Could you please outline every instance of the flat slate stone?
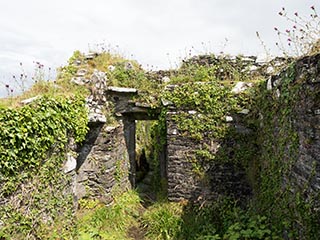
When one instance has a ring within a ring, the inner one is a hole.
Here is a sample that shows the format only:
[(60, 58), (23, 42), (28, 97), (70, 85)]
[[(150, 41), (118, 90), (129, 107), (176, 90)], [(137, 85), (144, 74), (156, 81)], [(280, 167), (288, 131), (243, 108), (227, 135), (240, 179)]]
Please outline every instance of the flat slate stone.
[(130, 88), (116, 87), (111, 86), (106, 89), (109, 91), (123, 93), (137, 93), (137, 89), (133, 88)]
[(24, 99), (26, 100), (21, 101), (21, 103), (27, 105), (25, 104), (29, 104), (39, 98), (41, 96), (36, 96), (28, 99)]

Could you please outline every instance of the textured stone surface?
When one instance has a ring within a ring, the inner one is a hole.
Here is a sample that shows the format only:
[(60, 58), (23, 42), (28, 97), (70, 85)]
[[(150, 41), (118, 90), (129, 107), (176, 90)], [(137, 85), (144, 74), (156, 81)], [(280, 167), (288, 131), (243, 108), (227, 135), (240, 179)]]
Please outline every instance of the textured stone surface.
[(231, 91), (232, 92), (238, 94), (253, 86), (253, 83), (239, 82), (238, 81)]
[(270, 61), (263, 61), (259, 60), (256, 56), (225, 56), (203, 55), (199, 55), (201, 56), (196, 56), (184, 61), (183, 60), (183, 65), (192, 65), (213, 66), (211, 65), (220, 66), (219, 70), (216, 74), (218, 79), (224, 80), (225, 79), (232, 79), (232, 74), (229, 67), (231, 67), (240, 73), (244, 75), (251, 76), (256, 76), (260, 75), (268, 77), (277, 73), (278, 71), (287, 66), (287, 64), (293, 59), (288, 59), (280, 57), (276, 57)]
[[(163, 157), (160, 165), (162, 176), (167, 177), (168, 183), (168, 200), (176, 201), (184, 199), (211, 199), (218, 195), (248, 196), (252, 191), (246, 181), (245, 172), (241, 166), (235, 164), (199, 163), (207, 176), (204, 178), (195, 174), (193, 161), (195, 154), (194, 150), (202, 144), (181, 135), (170, 115), (178, 113), (171, 111), (167, 117), (167, 149), (163, 149)], [(303, 86), (306, 91), (301, 91), (300, 96), (293, 113), (295, 117), (295, 125), (299, 138), (299, 156), (291, 171), (290, 177), (283, 180), (295, 189), (300, 189), (308, 184), (307, 194), (319, 191), (320, 187), (320, 163), (319, 159), (320, 131), (319, 69), (319, 56), (313, 56), (299, 60), (296, 67), (297, 76), (296, 81), (307, 81)], [(104, 189), (111, 189), (115, 182), (115, 175), (114, 154), (123, 155), (127, 151), (131, 152), (131, 165), (134, 157), (133, 148), (132, 131), (126, 130), (127, 142), (120, 137), (121, 128), (97, 127), (102, 120), (98, 120), (96, 127), (91, 129), (92, 136), (87, 138), (91, 144), (84, 144), (81, 153), (88, 156), (81, 171), (83, 172), (77, 176), (79, 184), (77, 190), (80, 196), (88, 195), (84, 182), (88, 182), (95, 195), (99, 195), (99, 190), (102, 186), (105, 197), (111, 192)], [(270, 93), (274, 91), (275, 100), (281, 96), (281, 74), (275, 72), (286, 64), (286, 60), (280, 58), (273, 60), (272, 64), (264, 62), (259, 62), (253, 57), (242, 57), (242, 65), (240, 70), (244, 73), (249, 75), (262, 74), (267, 78), (266, 84)], [(127, 89), (109, 88), (105, 92), (115, 105), (115, 112), (122, 117), (128, 110), (139, 112), (144, 106), (130, 104), (130, 99), (138, 92), (134, 89)], [(239, 116), (226, 116), (226, 121), (233, 126), (236, 132), (246, 137), (254, 132), (239, 120), (249, 114), (249, 109), (244, 109), (238, 112)], [(232, 65), (239, 63), (239, 58), (220, 59), (209, 56), (200, 56), (189, 60), (183, 64), (193, 64), (208, 65), (215, 64), (219, 61), (226, 61)], [(228, 138), (223, 144), (210, 139), (213, 154), (217, 154), (222, 145), (231, 153), (238, 142)], [(99, 116), (102, 112), (99, 108), (106, 100), (101, 101), (101, 96), (98, 98), (93, 95), (88, 99), (88, 104), (91, 114)], [(113, 132), (123, 145), (114, 143), (110, 144), (105, 144), (108, 140), (102, 137), (104, 131), (108, 132), (110, 139), (114, 138), (110, 136)], [(95, 80), (97, 86), (105, 86), (99, 83), (105, 76), (101, 73), (96, 73)], [(238, 93), (248, 86), (240, 82), (234, 92)], [(102, 165), (106, 168), (105, 174), (98, 179), (99, 169)], [(160, 72), (159, 81), (170, 74), (166, 72)], [(134, 120), (136, 116), (129, 114), (125, 116), (129, 122)], [(134, 179), (134, 166), (131, 166), (131, 179)], [(221, 79), (227, 76), (227, 72), (221, 71)], [(119, 149), (112, 153), (105, 149), (109, 148)], [(167, 106), (172, 104), (163, 100), (163, 105)], [(173, 89), (175, 85), (167, 85), (167, 89)], [(130, 169), (127, 156), (127, 170)], [(188, 114), (197, 114), (191, 110)], [(97, 162), (103, 164), (97, 168)], [(93, 136), (100, 136), (92, 140)], [(210, 140), (205, 138), (205, 142)], [(99, 159), (95, 163), (94, 159)]]
[(98, 198), (107, 203), (112, 203), (112, 191), (116, 186), (123, 191), (130, 187), (128, 174), (129, 172), (129, 159), (123, 133), (123, 128), (120, 124), (118, 127), (113, 127), (101, 124), (90, 124), (90, 130), (84, 143), (79, 150), (79, 155), (77, 161), (77, 173), (75, 178), (74, 193), (77, 199), (85, 197), (94, 198)]
[(21, 103), (25, 105), (28, 104), (29, 104), (38, 99), (40, 96), (37, 96), (27, 99), (21, 101)]
[(294, 116), (294, 125), (299, 137), (299, 141), (298, 158), (292, 169), (291, 178), (286, 180), (296, 189), (304, 189), (306, 195), (309, 196), (320, 193), (320, 115), (316, 114), (316, 110), (320, 108), (320, 54), (317, 55), (303, 58), (298, 61), (295, 69), (296, 73), (295, 82), (304, 82), (299, 93), (298, 101), (295, 104), (292, 115)]
[(72, 154), (68, 153), (67, 156), (67, 161), (65, 163), (64, 168), (64, 172), (67, 173), (68, 173), (76, 169), (77, 164), (77, 160), (76, 159)]
[[(231, 196), (238, 198), (243, 198), (251, 194), (251, 190), (246, 180), (245, 170), (242, 167), (235, 164), (225, 163), (219, 163), (212, 161), (201, 161), (201, 159), (196, 160), (196, 149), (201, 149), (204, 143), (210, 146), (210, 152), (217, 155), (221, 146), (220, 143), (211, 139), (205, 139), (201, 142), (191, 139), (183, 135), (179, 131), (176, 122), (171, 118), (179, 112), (167, 112), (167, 169), (168, 191), (168, 199), (171, 201), (179, 201), (185, 199), (195, 201), (214, 200), (218, 195)], [(201, 168), (201, 174), (197, 172), (195, 164)]]

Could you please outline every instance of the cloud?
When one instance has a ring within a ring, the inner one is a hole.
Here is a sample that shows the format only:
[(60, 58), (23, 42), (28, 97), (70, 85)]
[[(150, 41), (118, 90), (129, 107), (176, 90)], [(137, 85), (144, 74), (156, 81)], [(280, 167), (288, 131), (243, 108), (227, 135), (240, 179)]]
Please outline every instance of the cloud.
[[(0, 76), (10, 76), (21, 60), (31, 73), (33, 66), (33, 61), (42, 61), (46, 66), (57, 67), (65, 63), (74, 50), (88, 51), (89, 47), (94, 48), (95, 43), (100, 43), (104, 41), (112, 46), (120, 45), (119, 50), (127, 56), (132, 56), (145, 66), (149, 64), (164, 68), (175, 66), (178, 60), (191, 54), (197, 54), (212, 51), (217, 53), (221, 51), (232, 53), (259, 54), (264, 51), (254, 32), (259, 31), (261, 36), (274, 53), (276, 36), (273, 30), (274, 25), (285, 28), (288, 23), (280, 18), (277, 13), (283, 5), (292, 13), (298, 10), (306, 15), (311, 5), (315, 4), (313, 0), (298, 1), (282, 0), (270, 0), (266, 1), (246, 0), (239, 1), (229, 0), (131, 0), (97, 0), (93, 1), (77, 0), (57, 0), (53, 1), (33, 0), (24, 1), (18, 0), (0, 1)], [(225, 46), (225, 38), (229, 40)]]

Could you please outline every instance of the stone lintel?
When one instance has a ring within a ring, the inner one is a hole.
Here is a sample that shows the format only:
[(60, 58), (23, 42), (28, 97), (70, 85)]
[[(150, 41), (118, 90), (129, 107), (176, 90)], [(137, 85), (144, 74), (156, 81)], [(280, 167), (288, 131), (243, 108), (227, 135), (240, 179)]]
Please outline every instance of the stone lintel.
[(126, 111), (121, 112), (122, 115), (128, 118), (136, 120), (158, 120), (159, 114), (159, 109), (154, 109), (143, 107), (133, 107), (129, 108), (124, 110)]
[(117, 87), (111, 86), (107, 88), (107, 92), (109, 93), (118, 94), (138, 94), (138, 90), (134, 88), (129, 88)]

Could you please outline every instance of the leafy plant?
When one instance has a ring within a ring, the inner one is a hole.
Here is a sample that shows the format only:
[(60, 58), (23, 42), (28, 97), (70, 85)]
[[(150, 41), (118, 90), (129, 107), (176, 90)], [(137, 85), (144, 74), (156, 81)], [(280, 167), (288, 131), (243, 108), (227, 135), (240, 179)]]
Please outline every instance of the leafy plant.
[(12, 109), (4, 108), (0, 109), (0, 138), (2, 143), (0, 147), (0, 198), (12, 199), (0, 208), (0, 213), (4, 222), (2, 228), (4, 232), (16, 239), (23, 239), (20, 235), (43, 239), (50, 231), (50, 227), (54, 225), (64, 234), (65, 225), (55, 225), (54, 221), (60, 217), (65, 217), (64, 224), (72, 223), (72, 215), (68, 210), (72, 211), (73, 199), (69, 194), (65, 194), (63, 188), (70, 180), (62, 171), (62, 165), (65, 160), (68, 149), (67, 145), (70, 138), (74, 138), (78, 144), (84, 139), (87, 132), (87, 111), (82, 97), (64, 98), (51, 98), (45, 96), (36, 100), (29, 105), (19, 108)]
[(225, 120), (226, 115), (229, 114), (237, 109), (237, 104), (230, 91), (230, 89), (223, 86), (214, 81), (213, 82), (203, 83), (189, 83), (178, 86), (172, 91), (165, 92), (163, 97), (174, 104), (179, 110), (179, 114), (173, 116), (174, 120), (177, 121), (180, 130), (191, 137), (200, 140), (204, 137), (211, 137), (218, 138), (224, 135), (227, 128)]
[(268, 225), (266, 222), (266, 217), (256, 216), (257, 217), (247, 219), (243, 219), (241, 222), (237, 222), (228, 227), (228, 231), (224, 234), (223, 239), (228, 239), (232, 240), (241, 239), (275, 239), (275, 237), (271, 237), (271, 231), (272, 230), (268, 229)]

